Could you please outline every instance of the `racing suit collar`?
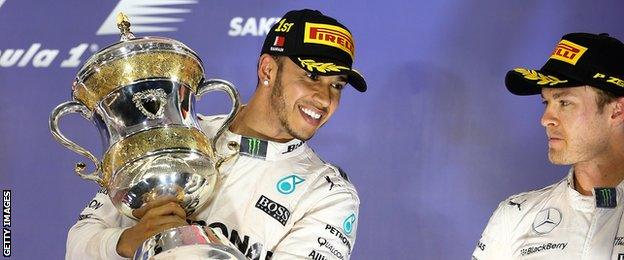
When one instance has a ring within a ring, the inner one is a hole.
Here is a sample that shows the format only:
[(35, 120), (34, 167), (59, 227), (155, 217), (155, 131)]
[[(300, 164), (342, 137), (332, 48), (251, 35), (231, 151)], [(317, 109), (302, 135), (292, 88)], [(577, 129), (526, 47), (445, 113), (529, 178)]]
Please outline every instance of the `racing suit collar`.
[(217, 149), (222, 154), (229, 154), (233, 152), (227, 147), (229, 142), (236, 142), (239, 147), (239, 155), (251, 157), (268, 161), (277, 161), (282, 160), (299, 155), (305, 151), (307, 146), (305, 142), (297, 139), (294, 139), (286, 143), (282, 143), (264, 140), (258, 138), (243, 136), (227, 130), (217, 142)]
[[(596, 202), (597, 198), (596, 189), (592, 189), (592, 196), (585, 196), (581, 194), (575, 190), (574, 179), (574, 167), (571, 167), (566, 178), (567, 186), (567, 194), (570, 201), (570, 205), (575, 209), (585, 212), (593, 212), (596, 208)], [(616, 193), (617, 204), (624, 203), (622, 199), (624, 196), (624, 180), (615, 187)]]
[(571, 207), (576, 210), (589, 213), (595, 211), (595, 200), (594, 196), (587, 196), (580, 193), (575, 189), (574, 176), (574, 167), (571, 167), (566, 178), (567, 184), (567, 190), (566, 194), (569, 200)]

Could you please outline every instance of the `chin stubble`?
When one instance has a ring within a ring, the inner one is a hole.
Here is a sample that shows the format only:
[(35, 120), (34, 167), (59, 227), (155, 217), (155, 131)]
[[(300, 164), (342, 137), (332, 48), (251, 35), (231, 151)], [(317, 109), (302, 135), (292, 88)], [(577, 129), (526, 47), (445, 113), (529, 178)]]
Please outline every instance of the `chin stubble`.
[(281, 125), (286, 131), (290, 135), (297, 139), (304, 141), (308, 140), (313, 136), (307, 137), (307, 138), (298, 133), (292, 128), (287, 119), (287, 113), (285, 105), (286, 104), (285, 99), (283, 95), (283, 87), (281, 83), (281, 66), (279, 66), (276, 75), (276, 81), (272, 89), (271, 96), (271, 105), (273, 112), (277, 114), (278, 119)]

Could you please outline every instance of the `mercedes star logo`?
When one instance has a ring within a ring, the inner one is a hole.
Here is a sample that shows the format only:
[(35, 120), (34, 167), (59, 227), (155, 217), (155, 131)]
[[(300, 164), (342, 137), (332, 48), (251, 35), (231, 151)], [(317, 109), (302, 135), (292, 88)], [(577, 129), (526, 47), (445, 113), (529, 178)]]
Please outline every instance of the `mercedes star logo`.
[(539, 234), (545, 234), (551, 232), (561, 221), (561, 214), (559, 210), (555, 208), (546, 208), (541, 211), (537, 214), (535, 219), (533, 223), (533, 230)]

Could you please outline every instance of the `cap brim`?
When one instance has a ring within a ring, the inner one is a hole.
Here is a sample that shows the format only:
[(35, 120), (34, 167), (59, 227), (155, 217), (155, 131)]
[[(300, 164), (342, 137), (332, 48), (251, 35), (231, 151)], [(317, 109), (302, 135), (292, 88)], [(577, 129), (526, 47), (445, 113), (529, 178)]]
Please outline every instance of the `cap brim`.
[(505, 79), (505, 85), (510, 92), (516, 95), (532, 95), (541, 94), (542, 88), (561, 88), (572, 87), (581, 85), (581, 83), (571, 78), (552, 72), (541, 70), (533, 70), (522, 68), (517, 68), (507, 72)]
[(365, 92), (367, 89), (367, 85), (364, 78), (357, 70), (353, 69), (352, 69), (347, 73), (348, 77), (348, 83), (352, 85), (354, 88), (360, 92)]
[[(347, 83), (351, 85), (360, 92), (364, 92), (367, 90), (367, 86), (366, 82), (364, 78), (357, 70), (353, 69), (348, 66), (339, 63), (334, 60), (325, 58), (313, 57), (306, 57), (288, 56), (297, 66), (307, 71), (316, 73), (319, 75), (327, 76), (336, 75), (348, 75)], [(307, 63), (301, 61), (312, 61)]]

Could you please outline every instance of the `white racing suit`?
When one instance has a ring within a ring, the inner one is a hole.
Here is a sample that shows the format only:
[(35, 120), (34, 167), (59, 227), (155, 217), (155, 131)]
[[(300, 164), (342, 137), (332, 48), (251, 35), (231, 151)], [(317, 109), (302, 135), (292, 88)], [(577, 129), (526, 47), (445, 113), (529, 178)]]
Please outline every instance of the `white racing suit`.
[[(355, 241), (359, 202), (357, 191), (338, 168), (324, 162), (303, 141), (295, 140), (285, 143), (278, 143), (245, 137), (226, 131), (217, 142), (217, 151), (222, 154), (233, 153), (226, 147), (229, 141), (240, 143), (240, 153), (222, 165), (212, 199), (196, 213), (196, 224), (203, 224), (220, 231), (249, 259), (349, 259)], [(81, 213), (78, 221), (68, 233), (66, 259), (121, 259), (116, 252), (116, 245), (121, 234), (126, 228), (134, 226), (137, 222), (119, 213), (113, 205), (105, 191), (100, 191)], [(224, 120), (223, 116), (199, 117), (200, 127), (209, 136), (213, 136)]]
[(492, 259), (550, 259), (617, 260), (624, 259), (624, 224), (622, 217), (624, 206), (624, 181), (614, 188), (597, 188), (593, 190), (593, 196), (583, 196), (574, 189), (573, 167), (566, 178), (559, 182), (543, 189), (515, 195), (500, 203), (490, 220), (482, 235), (473, 254), (473, 259), (483, 260)]

